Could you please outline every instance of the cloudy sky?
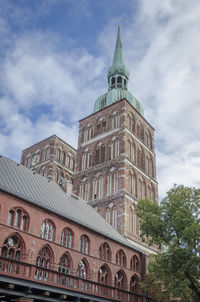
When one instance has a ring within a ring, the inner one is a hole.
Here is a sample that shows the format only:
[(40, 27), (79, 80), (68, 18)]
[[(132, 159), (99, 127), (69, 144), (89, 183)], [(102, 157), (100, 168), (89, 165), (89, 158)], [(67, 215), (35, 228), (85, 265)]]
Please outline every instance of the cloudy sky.
[(95, 99), (107, 91), (107, 70), (112, 61), (117, 31), (118, 18), (122, 18), (121, 25), (121, 34), (126, 64), (131, 72), (129, 84), (129, 89), (142, 104), (145, 111), (145, 117), (155, 128), (157, 163), (157, 173), (161, 198), (173, 183), (200, 186), (200, 28), (200, 0), (194, 0), (76, 0), (0, 0), (0, 153), (19, 162), (21, 154), (21, 150), (55, 133), (76, 148), (77, 144), (78, 120), (91, 113)]

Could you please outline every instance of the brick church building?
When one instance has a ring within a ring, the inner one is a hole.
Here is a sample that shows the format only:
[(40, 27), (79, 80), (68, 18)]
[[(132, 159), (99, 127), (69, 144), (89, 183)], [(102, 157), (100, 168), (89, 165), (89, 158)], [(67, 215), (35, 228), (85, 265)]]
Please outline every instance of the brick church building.
[(95, 301), (148, 302), (152, 300), (139, 289), (139, 282), (145, 278), (146, 260), (149, 253), (155, 252), (156, 248), (149, 247), (139, 239), (139, 225), (136, 214), (138, 200), (147, 197), (154, 202), (158, 202), (158, 194), (154, 146), (154, 128), (145, 120), (142, 106), (128, 89), (129, 72), (124, 63), (119, 26), (112, 66), (108, 69), (108, 92), (101, 96), (95, 101), (93, 113), (80, 121), (77, 150), (55, 135), (54, 135), (22, 151), (21, 165), (5, 157), (0, 157), (0, 269), (0, 301), (34, 302), (45, 301), (81, 301), (90, 302)]

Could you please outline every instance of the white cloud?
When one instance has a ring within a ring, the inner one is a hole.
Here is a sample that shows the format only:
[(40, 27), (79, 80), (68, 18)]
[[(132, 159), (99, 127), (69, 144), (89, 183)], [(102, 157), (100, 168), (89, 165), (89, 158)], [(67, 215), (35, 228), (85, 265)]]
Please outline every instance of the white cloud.
[[(134, 2), (132, 16), (132, 23), (122, 25), (122, 40), (126, 63), (131, 72), (129, 84), (130, 91), (138, 98), (144, 107), (146, 119), (156, 128), (156, 145), (159, 189), (161, 198), (173, 183), (180, 183), (199, 186), (199, 169), (200, 125), (199, 121), (200, 111), (200, 63), (199, 59), (200, 43), (198, 38), (200, 30), (200, 0), (184, 0), (179, 2), (171, 0), (159, 1), (140, 0), (137, 7)], [(110, 18), (103, 31), (97, 37), (97, 44), (100, 53), (98, 57), (90, 54), (90, 50), (73, 48), (73, 40), (65, 41), (65, 47), (61, 48), (62, 42), (55, 33), (25, 30), (19, 34), (13, 34), (8, 21), (0, 16), (0, 35), (3, 39), (5, 45), (10, 45), (0, 62), (0, 88), (5, 97), (0, 99), (1, 107), (1, 122), (0, 151), (10, 157), (19, 160), (20, 150), (52, 134), (56, 134), (76, 147), (78, 120), (91, 113), (95, 99), (107, 90), (106, 69), (111, 65), (116, 36), (116, 31), (113, 26), (117, 21)], [(22, 13), (22, 21), (29, 24), (32, 19), (31, 11), (23, 20), (23, 12), (15, 11), (9, 8), (9, 18), (14, 19), (14, 15)], [(85, 15), (90, 14), (89, 7), (86, 7)], [(55, 2), (52, 0), (47, 13)], [(43, 10), (37, 12), (44, 14), (46, 2)], [(40, 106), (44, 106), (45, 110), (40, 112)], [(39, 115), (36, 119), (34, 111)]]

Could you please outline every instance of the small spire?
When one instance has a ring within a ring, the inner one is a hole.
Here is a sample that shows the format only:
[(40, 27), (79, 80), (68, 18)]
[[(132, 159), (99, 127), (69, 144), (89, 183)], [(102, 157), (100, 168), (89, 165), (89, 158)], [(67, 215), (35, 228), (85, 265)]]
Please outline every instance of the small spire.
[(112, 65), (116, 65), (115, 64), (119, 65), (123, 65), (125, 66), (123, 55), (122, 48), (122, 46), (120, 34), (120, 24), (118, 24), (118, 31), (117, 38), (116, 42), (114, 55)]
[(118, 29), (117, 38), (115, 46), (114, 57), (113, 56), (112, 66), (109, 68), (108, 73), (108, 82), (110, 78), (110, 77), (117, 74), (120, 74), (125, 76), (128, 81), (129, 76), (129, 72), (125, 65), (122, 48), (122, 46), (120, 34), (120, 24), (118, 24)]

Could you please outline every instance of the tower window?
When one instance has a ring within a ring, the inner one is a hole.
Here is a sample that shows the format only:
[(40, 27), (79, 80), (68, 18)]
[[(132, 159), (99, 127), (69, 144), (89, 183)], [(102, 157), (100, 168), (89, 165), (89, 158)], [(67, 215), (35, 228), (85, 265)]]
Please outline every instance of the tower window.
[(122, 84), (122, 77), (120, 76), (118, 76), (117, 81), (118, 84)]

